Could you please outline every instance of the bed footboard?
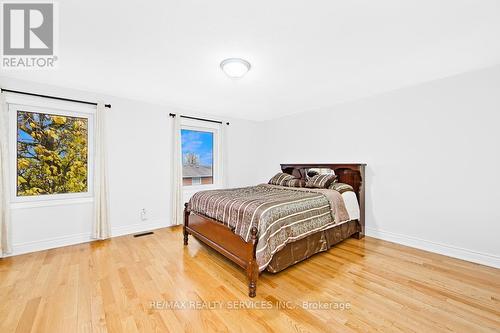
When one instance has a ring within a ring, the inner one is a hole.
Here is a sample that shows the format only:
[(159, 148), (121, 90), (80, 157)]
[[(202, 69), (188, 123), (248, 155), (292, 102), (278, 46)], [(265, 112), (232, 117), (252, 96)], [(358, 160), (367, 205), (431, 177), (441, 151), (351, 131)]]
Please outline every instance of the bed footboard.
[(251, 229), (251, 238), (249, 242), (245, 242), (244, 239), (237, 235), (228, 227), (208, 217), (190, 211), (186, 202), (184, 210), (184, 223), (183, 227), (184, 245), (188, 245), (188, 235), (191, 235), (207, 245), (235, 263), (246, 271), (249, 291), (248, 295), (251, 297), (256, 297), (256, 288), (259, 275), (258, 265), (256, 261), (257, 231), (255, 227)]

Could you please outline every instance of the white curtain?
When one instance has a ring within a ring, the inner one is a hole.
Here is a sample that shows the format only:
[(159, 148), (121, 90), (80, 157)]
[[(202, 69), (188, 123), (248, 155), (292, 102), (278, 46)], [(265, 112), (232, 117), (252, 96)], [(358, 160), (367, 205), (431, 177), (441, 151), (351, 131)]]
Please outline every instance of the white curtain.
[(104, 104), (98, 103), (95, 115), (94, 128), (95, 147), (94, 156), (94, 217), (92, 235), (93, 239), (104, 239), (109, 238), (111, 234), (109, 218), (108, 178), (107, 171), (106, 131), (105, 127), (106, 121), (106, 114), (110, 110), (105, 108)]
[(12, 251), (10, 228), (10, 198), (9, 167), (8, 134), (8, 106), (5, 100), (5, 94), (0, 92), (0, 257), (7, 254), (11, 253)]
[(178, 113), (173, 119), (173, 154), (172, 177), (172, 225), (178, 225), (183, 224), (183, 195), (182, 172), (182, 162), (181, 139), (181, 117)]
[(221, 181), (221, 187), (224, 188), (228, 186), (227, 170), (228, 170), (228, 132), (229, 126), (225, 122), (221, 122), (219, 134), (220, 132), (220, 157), (221, 159), (219, 169)]

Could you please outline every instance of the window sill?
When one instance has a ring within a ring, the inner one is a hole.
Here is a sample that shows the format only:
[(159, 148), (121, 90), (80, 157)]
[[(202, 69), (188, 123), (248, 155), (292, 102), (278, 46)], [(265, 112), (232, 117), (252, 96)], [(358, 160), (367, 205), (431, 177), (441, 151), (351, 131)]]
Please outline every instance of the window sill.
[(188, 192), (196, 192), (206, 190), (220, 189), (224, 188), (220, 185), (216, 184), (207, 184), (205, 185), (195, 185), (183, 186), (183, 191)]
[(10, 207), (12, 209), (20, 209), (35, 208), (55, 206), (68, 205), (76, 205), (80, 204), (93, 203), (94, 201), (93, 197), (84, 197), (82, 198), (61, 199), (43, 200), (33, 201), (15, 202), (11, 202)]

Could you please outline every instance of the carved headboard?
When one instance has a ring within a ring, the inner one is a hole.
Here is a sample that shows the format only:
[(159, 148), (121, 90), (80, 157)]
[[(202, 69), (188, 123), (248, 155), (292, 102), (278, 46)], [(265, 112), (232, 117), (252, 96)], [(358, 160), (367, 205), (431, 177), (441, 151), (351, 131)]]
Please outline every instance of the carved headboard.
[(306, 179), (307, 170), (313, 168), (320, 168), (333, 170), (337, 176), (339, 182), (348, 184), (352, 186), (358, 199), (360, 206), (360, 213), (361, 217), (359, 222), (362, 228), (362, 234), (364, 234), (365, 224), (365, 168), (366, 164), (317, 164), (312, 163), (308, 164), (281, 164), (281, 171), (290, 174), (302, 179)]

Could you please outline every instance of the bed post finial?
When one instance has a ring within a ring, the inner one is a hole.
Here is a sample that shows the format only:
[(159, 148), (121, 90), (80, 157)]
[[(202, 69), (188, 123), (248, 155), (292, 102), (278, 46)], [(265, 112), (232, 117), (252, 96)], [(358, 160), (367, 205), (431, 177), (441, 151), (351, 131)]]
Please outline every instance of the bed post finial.
[(253, 240), (257, 240), (257, 235), (258, 231), (257, 227), (252, 227), (250, 231), (251, 235), (251, 239)]

